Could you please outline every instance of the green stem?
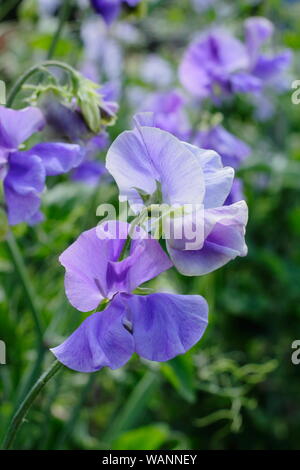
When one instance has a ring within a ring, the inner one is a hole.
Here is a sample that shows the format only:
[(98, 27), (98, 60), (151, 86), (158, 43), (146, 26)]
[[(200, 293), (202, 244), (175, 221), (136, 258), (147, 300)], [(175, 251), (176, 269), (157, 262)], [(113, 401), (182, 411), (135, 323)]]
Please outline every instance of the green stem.
[(139, 224), (143, 223), (147, 215), (147, 208), (145, 208), (131, 223), (126, 241), (119, 257), (119, 261), (123, 260), (129, 247), (135, 229)]
[(63, 366), (59, 361), (55, 360), (48, 370), (42, 375), (32, 388), (20, 406), (13, 418), (10, 424), (2, 445), (2, 449), (8, 450), (12, 447), (15, 437), (21, 426), (29, 410), (37, 397), (41, 391), (49, 381)]
[(40, 317), (39, 310), (36, 304), (35, 298), (35, 294), (30, 280), (30, 277), (26, 269), (25, 263), (19, 248), (12, 232), (10, 232), (6, 238), (7, 244), (14, 266), (22, 284), (24, 290), (26, 294), (34, 322), (37, 335), (40, 344), (44, 343), (43, 342), (43, 329)]
[(27, 394), (30, 389), (32, 385), (37, 379), (41, 373), (43, 362), (46, 352), (47, 351), (44, 344), (40, 344), (37, 350), (37, 356), (36, 360), (21, 384), (16, 396), (14, 412), (16, 411)]
[(44, 68), (51, 67), (56, 67), (60, 68), (73, 75), (73, 76), (78, 75), (74, 68), (67, 64), (66, 63), (54, 60), (47, 60), (33, 66), (22, 74), (16, 82), (8, 95), (7, 100), (7, 107), (11, 107), (17, 95), (21, 89), (24, 83), (33, 75), (37, 72)]
[(61, 34), (64, 27), (64, 25), (67, 20), (69, 16), (71, 5), (71, 0), (64, 0), (63, 4), (60, 11), (59, 18), (58, 26), (56, 31), (52, 39), (52, 41), (47, 55), (47, 59), (49, 60), (54, 56), (57, 45), (60, 39)]

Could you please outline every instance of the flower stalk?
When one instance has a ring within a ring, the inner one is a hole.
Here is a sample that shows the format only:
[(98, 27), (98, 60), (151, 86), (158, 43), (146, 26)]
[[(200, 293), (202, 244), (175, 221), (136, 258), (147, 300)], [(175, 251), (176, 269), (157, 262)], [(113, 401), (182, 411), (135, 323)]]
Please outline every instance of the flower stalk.
[(27, 80), (37, 72), (39, 72), (45, 68), (51, 67), (55, 67), (60, 68), (71, 74), (73, 76), (78, 75), (74, 68), (67, 64), (66, 63), (54, 60), (47, 60), (37, 64), (36, 64), (23, 73), (16, 82), (8, 95), (7, 102), (7, 107), (11, 107), (17, 95)]
[(35, 326), (36, 332), (37, 337), (40, 344), (44, 343), (43, 342), (43, 328), (39, 312), (39, 309), (36, 303), (35, 296), (28, 272), (27, 272), (23, 257), (14, 236), (12, 232), (9, 232), (6, 238), (7, 246), (12, 260), (16, 271), (22, 284), (24, 290), (27, 297), (30, 308)]
[(71, 7), (72, 1), (70, 0), (64, 0), (63, 4), (60, 11), (58, 24), (57, 29), (52, 39), (52, 41), (47, 55), (47, 59), (50, 60), (54, 56), (56, 49), (57, 45), (59, 41), (65, 24), (68, 19)]
[(34, 385), (27, 395), (14, 416), (10, 424), (2, 445), (2, 450), (7, 450), (11, 448), (14, 442), (16, 436), (29, 410), (37, 397), (44, 387), (57, 372), (62, 369), (63, 365), (59, 361), (55, 360), (49, 368), (40, 378)]

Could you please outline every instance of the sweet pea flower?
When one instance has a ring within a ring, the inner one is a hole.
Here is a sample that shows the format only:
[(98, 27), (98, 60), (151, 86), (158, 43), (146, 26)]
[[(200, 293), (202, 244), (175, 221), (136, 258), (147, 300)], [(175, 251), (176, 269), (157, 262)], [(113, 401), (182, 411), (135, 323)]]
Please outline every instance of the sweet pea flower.
[[(61, 255), (60, 260), (66, 271), (65, 284), (66, 294), (71, 304), (80, 311), (87, 312), (95, 310), (63, 344), (51, 350), (58, 360), (71, 369), (82, 372), (94, 372), (106, 366), (116, 370), (127, 362), (135, 352), (145, 359), (162, 362), (184, 353), (200, 340), (207, 326), (208, 307), (206, 301), (199, 295), (180, 295), (164, 293), (155, 293), (148, 295), (136, 295), (132, 293), (139, 285), (155, 277), (173, 265), (156, 240), (151, 239), (142, 231), (136, 233), (136, 238), (132, 241), (129, 255), (124, 259), (120, 260), (129, 230), (129, 225), (123, 222), (110, 221), (85, 232)], [(98, 310), (98, 305), (104, 301), (109, 302), (104, 311)]]
[(97, 154), (104, 149), (108, 147), (109, 139), (107, 134), (104, 130), (102, 133), (90, 139), (84, 146), (84, 160), (78, 167), (73, 170), (72, 175), (72, 180), (82, 182), (86, 184), (95, 186), (104, 178), (109, 178), (104, 162), (96, 159)]
[[(200, 98), (217, 95), (221, 93), (229, 93), (234, 90), (234, 80), (237, 74), (248, 69), (249, 65), (249, 59), (246, 47), (238, 40), (225, 31), (220, 29), (215, 29), (201, 35), (196, 40), (192, 42), (185, 53), (179, 69), (179, 77), (184, 87), (192, 93)], [(260, 85), (259, 80), (252, 77), (246, 74), (243, 81), (244, 86), (248, 85), (249, 91), (258, 90)]]
[[(201, 148), (215, 150), (220, 156), (224, 166), (230, 166), (234, 168), (239, 168), (244, 160), (249, 157), (251, 150), (247, 144), (229, 132), (221, 125), (217, 125), (209, 129), (198, 132), (194, 140), (194, 143)], [(224, 204), (229, 205), (244, 199), (242, 181), (237, 178), (235, 178), (229, 194)]]
[(79, 112), (71, 109), (55, 101), (52, 100), (45, 105), (45, 115), (48, 125), (54, 133), (62, 138), (80, 145), (82, 156), (82, 162), (70, 173), (73, 180), (82, 182), (91, 185), (97, 185), (103, 177), (107, 177), (108, 173), (103, 162), (97, 159), (98, 153), (108, 147), (109, 143), (109, 138), (107, 133), (104, 129), (97, 135), (92, 137)]
[(260, 52), (261, 47), (271, 36), (273, 32), (273, 25), (269, 20), (259, 17), (248, 18), (245, 24), (245, 32), (246, 40), (245, 44), (231, 35), (226, 31), (216, 28), (201, 35), (192, 42), (185, 53), (179, 69), (179, 76), (182, 84), (193, 94), (202, 99), (210, 96), (215, 98), (222, 94), (247, 93), (259, 93), (263, 87), (280, 74), (291, 62), (291, 53), (288, 49), (279, 54), (265, 55)]
[(290, 65), (292, 57), (291, 51), (287, 49), (277, 54), (269, 54), (261, 53), (261, 47), (267, 40), (271, 38), (274, 32), (274, 26), (268, 19), (261, 17), (251, 17), (245, 21), (245, 27), (246, 45), (250, 60), (250, 69), (252, 74), (264, 83), (268, 83), (277, 79), (286, 68)]
[[(204, 150), (180, 140), (171, 134), (156, 127), (155, 116), (150, 113), (140, 113), (135, 119), (137, 125), (134, 130), (122, 133), (113, 143), (108, 151), (106, 167), (116, 181), (122, 198), (127, 198), (134, 211), (142, 211), (144, 207), (143, 196), (148, 195), (151, 200), (157, 193), (157, 188), (160, 188), (160, 203), (175, 207), (189, 205), (194, 210), (184, 219), (174, 219), (174, 225), (183, 224), (184, 231), (187, 224), (194, 227), (195, 223), (196, 240), (192, 248), (185, 236), (180, 240), (171, 233), (166, 239), (167, 249), (176, 268), (183, 274), (192, 276), (206, 274), (224, 265), (237, 256), (244, 256), (248, 253), (244, 237), (248, 214), (245, 200), (225, 207), (224, 203), (230, 192), (233, 183), (234, 171), (231, 167), (223, 167), (220, 156), (214, 151)], [(199, 216), (195, 222), (195, 215)]]
[(246, 158), (250, 156), (251, 151), (250, 147), (244, 142), (229, 132), (221, 125), (217, 125), (215, 126), (198, 132), (194, 140), (194, 144), (199, 146), (201, 148), (215, 150), (220, 156), (224, 166), (230, 166), (234, 168), (238, 168)]
[(243, 187), (244, 189), (243, 181), (239, 178), (235, 178), (233, 182), (233, 184), (231, 190), (224, 203), (224, 205), (231, 205), (244, 199), (244, 192)]
[(109, 25), (118, 17), (121, 11), (122, 5), (126, 5), (129, 7), (135, 7), (142, 0), (90, 0), (91, 4), (95, 11), (101, 15), (105, 22)]
[(156, 119), (156, 126), (173, 134), (182, 139), (186, 139), (190, 131), (190, 128), (187, 115), (184, 110), (184, 106), (185, 102), (184, 98), (180, 92), (176, 90), (170, 90), (172, 91), (154, 93), (147, 97), (142, 107), (142, 111), (152, 112), (155, 113)]
[(21, 150), (23, 143), (35, 133), (42, 130), (45, 124), (43, 116), (39, 109), (31, 107), (20, 110), (10, 109), (0, 106), (0, 172), (3, 182), (5, 202), (7, 209), (9, 225), (14, 225), (24, 222), (34, 224), (42, 220), (42, 215), (40, 211), (40, 198), (45, 186), (46, 176), (58, 175), (69, 171), (80, 164), (82, 157), (79, 145), (59, 143), (40, 143), (25, 151)]

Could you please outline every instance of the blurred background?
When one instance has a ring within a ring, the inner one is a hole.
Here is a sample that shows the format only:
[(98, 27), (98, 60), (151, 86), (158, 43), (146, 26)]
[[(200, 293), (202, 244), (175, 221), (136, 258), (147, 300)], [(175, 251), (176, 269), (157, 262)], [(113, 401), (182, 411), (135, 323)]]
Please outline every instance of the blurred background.
[[(249, 146), (251, 151), (236, 172), (243, 184), (250, 215), (247, 232), (248, 255), (207, 276), (187, 278), (172, 270), (147, 284), (152, 288), (187, 294), (201, 294), (207, 299), (210, 309), (210, 322), (203, 339), (187, 354), (161, 364), (145, 361), (136, 356), (123, 368), (115, 371), (107, 369), (90, 375), (65, 370), (51, 381), (33, 406), (16, 440), (16, 449), (298, 449), (300, 440), (300, 367), (291, 362), (292, 342), (300, 337), (300, 105), (292, 104), (292, 82), (300, 77), (300, 2), (279, 0), (252, 1), (150, 0), (134, 11), (125, 11), (108, 29), (101, 17), (90, 8), (88, 1), (73, 1), (55, 52), (55, 58), (67, 62), (100, 83), (109, 83), (114, 97), (120, 106), (116, 124), (108, 128), (108, 145), (121, 131), (131, 128), (133, 114), (140, 109), (146, 109), (154, 94), (175, 90), (184, 98), (182, 111), (190, 126), (197, 131), (205, 120), (218, 120), (230, 132)], [(102, 202), (117, 204), (117, 187), (101, 170), (82, 181), (74, 175), (52, 178), (43, 197), (44, 221), (33, 228), (21, 223), (13, 229), (33, 284), (35, 300), (41, 313), (44, 335), (44, 347), (37, 346), (30, 308), (4, 240), (0, 245), (0, 337), (7, 345), (7, 365), (0, 365), (0, 438), (4, 433), (12, 413), (28, 389), (29, 384), (54, 360), (46, 348), (57, 345), (81, 323), (83, 316), (69, 305), (64, 292), (64, 271), (58, 262), (58, 256), (82, 231), (97, 225), (96, 208)], [(188, 45), (196, 35), (217, 24), (243, 40), (243, 23), (249, 16), (263, 16), (273, 22), (275, 27), (271, 48), (292, 50), (292, 64), (260, 98), (239, 94), (221, 103), (207, 100), (201, 103), (183, 88), (178, 78), (178, 67)], [(0, 79), (6, 82), (8, 89), (27, 68), (47, 57), (59, 20), (61, 2), (36, 0), (0, 0)], [(94, 158), (102, 166), (107, 149), (106, 145)]]

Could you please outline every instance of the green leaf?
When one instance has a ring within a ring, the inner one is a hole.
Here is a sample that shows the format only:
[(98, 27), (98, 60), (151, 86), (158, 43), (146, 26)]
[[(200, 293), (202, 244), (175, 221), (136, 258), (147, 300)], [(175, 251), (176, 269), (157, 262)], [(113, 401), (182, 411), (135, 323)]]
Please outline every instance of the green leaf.
[(187, 354), (185, 355), (179, 356), (166, 363), (161, 364), (161, 370), (166, 378), (174, 387), (182, 397), (187, 401), (191, 403), (195, 402), (196, 397), (195, 394), (195, 382), (194, 384), (195, 372), (191, 355)]
[[(35, 49), (39, 49), (44, 51), (48, 51), (50, 47), (52, 40), (52, 34), (48, 33), (42, 34), (36, 34), (30, 41), (30, 46)], [(71, 53), (74, 47), (72, 41), (65, 38), (60, 38), (57, 45), (56, 50), (56, 57), (64, 57)]]
[(106, 434), (103, 438), (103, 441), (107, 443), (114, 442), (122, 432), (133, 427), (142, 416), (149, 403), (151, 397), (156, 389), (158, 382), (158, 377), (153, 371), (149, 370), (143, 377), (133, 390), (120, 413), (116, 416)]
[(123, 433), (120, 437), (116, 439), (112, 445), (112, 450), (156, 450), (160, 448), (167, 441), (169, 437), (169, 430), (167, 426), (163, 424), (155, 424), (136, 429)]

